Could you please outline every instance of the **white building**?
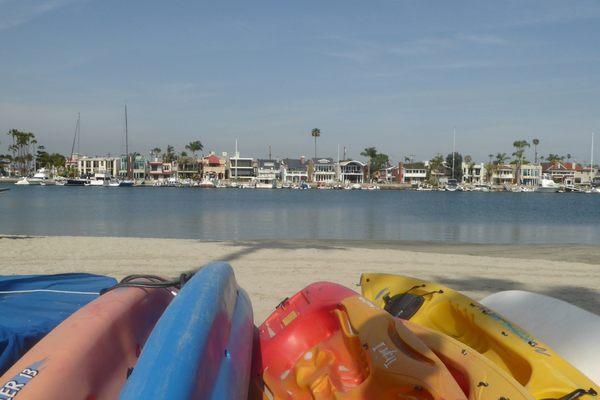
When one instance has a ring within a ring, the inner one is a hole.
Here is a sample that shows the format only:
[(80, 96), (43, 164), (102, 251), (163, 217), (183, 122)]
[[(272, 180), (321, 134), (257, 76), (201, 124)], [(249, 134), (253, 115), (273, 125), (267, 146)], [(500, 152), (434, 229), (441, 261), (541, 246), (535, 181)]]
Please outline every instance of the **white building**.
[(93, 175), (97, 173), (105, 173), (114, 176), (118, 176), (120, 167), (121, 157), (94, 157), (82, 156), (77, 159), (77, 170), (79, 175)]
[(304, 158), (296, 159), (290, 159), (288, 158), (281, 161), (280, 170), (280, 174), (281, 180), (285, 183), (292, 183), (297, 184), (303, 181), (308, 181), (308, 169), (306, 164)]
[(312, 177), (311, 181), (318, 183), (335, 183), (337, 174), (336, 171), (336, 164), (332, 158), (320, 158), (316, 159), (312, 158)]
[(515, 177), (514, 174), (514, 169), (512, 165), (504, 164), (506, 165), (496, 165), (493, 172), (492, 177), (492, 185), (503, 185), (512, 184)]
[(280, 162), (275, 160), (263, 159), (258, 159), (257, 162), (256, 179), (258, 183), (272, 185), (276, 183), (277, 179), (280, 174)]
[(536, 187), (541, 185), (542, 168), (541, 165), (529, 164), (521, 165), (519, 173), (519, 180), (521, 185), (532, 186)]
[(254, 158), (243, 158), (239, 156), (239, 153), (234, 154), (236, 155), (229, 159), (230, 175), (229, 173), (230, 179), (248, 182), (252, 180), (256, 177), (255, 173)]
[(417, 185), (423, 183), (427, 180), (427, 167), (425, 163), (419, 162), (413, 163), (400, 163), (401, 172), (401, 182), (406, 183), (412, 185)]
[(485, 183), (486, 179), (486, 171), (484, 163), (469, 163), (463, 162), (462, 165), (463, 176), (462, 180), (464, 183), (468, 183), (476, 185), (481, 185)]
[(340, 175), (340, 181), (347, 183), (364, 183), (364, 169), (365, 165), (359, 161), (353, 160), (347, 160), (339, 163)]

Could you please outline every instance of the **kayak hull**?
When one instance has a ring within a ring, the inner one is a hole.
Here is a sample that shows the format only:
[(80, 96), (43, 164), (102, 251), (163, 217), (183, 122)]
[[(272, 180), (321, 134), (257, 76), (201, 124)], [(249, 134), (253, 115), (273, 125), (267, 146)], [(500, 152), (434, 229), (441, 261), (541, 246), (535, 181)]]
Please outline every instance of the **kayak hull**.
[(600, 370), (599, 366), (600, 354), (600, 347), (597, 342), (600, 337), (600, 317), (587, 311), (561, 300), (552, 297), (525, 291), (511, 290), (493, 294), (483, 299), (481, 303), (515, 322), (552, 347), (559, 354), (600, 386)]
[(58, 398), (65, 400), (78, 400), (85, 399), (106, 400), (116, 398), (130, 371), (137, 361), (140, 351), (156, 322), (173, 297), (169, 291), (162, 289), (120, 288), (108, 292), (79, 310), (64, 321), (39, 342), (5, 373), (0, 379), (0, 400), (10, 399), (16, 395), (20, 398), (32, 400)]
[(437, 400), (446, 399), (467, 400), (461, 389), (439, 358), (430, 350), (405, 326), (403, 321), (394, 318), (351, 290), (332, 283), (321, 282), (309, 286), (291, 298), (283, 302), (277, 309), (259, 328), (254, 354), (253, 380), (250, 399), (374, 399), (387, 400), (403, 398)]
[(252, 310), (249, 299), (243, 290), (238, 287), (231, 267), (225, 263), (213, 263), (202, 268), (185, 285), (161, 317), (149, 338), (137, 364), (120, 395), (121, 399), (238, 399), (247, 397), (253, 337)]
[(547, 399), (562, 398), (580, 390), (598, 393), (600, 389), (592, 381), (562, 358), (545, 344), (514, 323), (464, 295), (442, 285), (404, 276), (383, 274), (362, 274), (361, 279), (361, 287), (363, 295), (382, 308), (388, 304), (388, 309), (394, 308), (394, 304), (405, 304), (394, 311), (401, 313), (405, 312), (412, 322), (448, 335), (467, 345), (485, 356), (511, 375), (520, 384), (525, 387), (535, 399)]

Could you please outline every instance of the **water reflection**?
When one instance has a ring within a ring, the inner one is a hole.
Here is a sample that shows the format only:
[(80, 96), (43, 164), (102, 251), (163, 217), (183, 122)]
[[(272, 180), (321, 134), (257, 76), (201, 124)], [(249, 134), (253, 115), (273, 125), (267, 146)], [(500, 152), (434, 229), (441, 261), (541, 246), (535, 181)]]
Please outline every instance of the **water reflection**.
[(103, 188), (25, 187), (11, 186), (11, 191), (0, 196), (0, 233), (40, 235), (98, 235), (189, 238), (205, 240), (294, 239), (413, 240), (484, 243), (600, 243), (600, 195), (564, 194), (462, 193), (392, 191), (367, 192), (363, 191), (221, 190), (155, 188)]

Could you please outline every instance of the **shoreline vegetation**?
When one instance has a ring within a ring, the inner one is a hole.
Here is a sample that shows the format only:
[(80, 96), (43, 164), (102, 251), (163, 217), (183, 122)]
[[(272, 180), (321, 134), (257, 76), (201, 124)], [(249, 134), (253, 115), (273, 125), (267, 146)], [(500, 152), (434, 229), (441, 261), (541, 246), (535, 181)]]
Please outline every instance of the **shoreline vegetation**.
[(260, 323), (280, 301), (315, 280), (333, 281), (357, 290), (356, 284), (362, 272), (384, 272), (409, 275), (442, 283), (477, 299), (498, 291), (516, 289), (533, 291), (561, 299), (600, 315), (600, 247), (588, 245), (492, 245), (453, 243), (391, 241), (301, 240), (203, 241), (189, 239), (165, 239), (118, 237), (30, 236), (0, 235), (0, 274), (48, 274), (72, 272), (86, 272), (113, 276), (118, 279), (133, 273), (147, 273), (171, 276), (197, 268), (211, 261), (222, 260), (230, 262), (235, 271), (239, 283), (249, 292), (255, 311), (255, 322)]

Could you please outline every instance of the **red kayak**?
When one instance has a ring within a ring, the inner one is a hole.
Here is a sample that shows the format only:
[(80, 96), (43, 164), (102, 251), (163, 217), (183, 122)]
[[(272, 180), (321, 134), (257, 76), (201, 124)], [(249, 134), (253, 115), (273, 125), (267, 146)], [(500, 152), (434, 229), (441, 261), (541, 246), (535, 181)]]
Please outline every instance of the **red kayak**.
[(277, 310), (259, 327), (257, 341), (254, 348), (254, 360), (250, 399), (292, 399), (367, 399), (390, 400), (407, 399), (422, 400), (466, 400), (465, 395), (441, 360), (400, 321), (351, 290), (333, 283), (317, 283), (307, 287), (278, 306)]
[(12, 399), (16, 395), (18, 399), (37, 400), (55, 399), (70, 400), (100, 400), (117, 399), (120, 391), (136, 362), (142, 348), (153, 327), (173, 297), (172, 292), (166, 289), (127, 287), (112, 290), (80, 309), (60, 324), (28, 352), (0, 378), (0, 400)]

